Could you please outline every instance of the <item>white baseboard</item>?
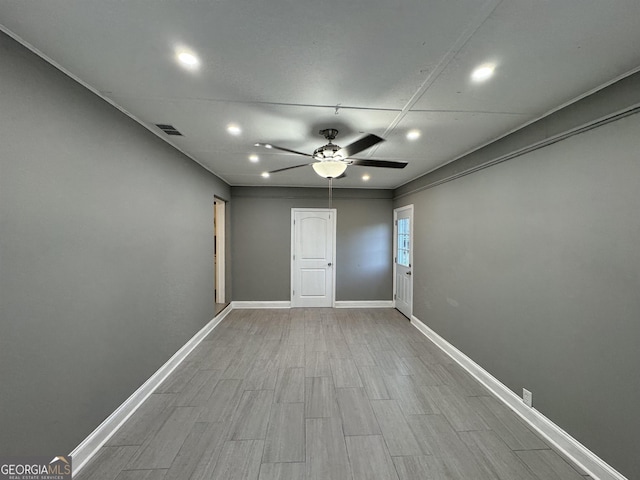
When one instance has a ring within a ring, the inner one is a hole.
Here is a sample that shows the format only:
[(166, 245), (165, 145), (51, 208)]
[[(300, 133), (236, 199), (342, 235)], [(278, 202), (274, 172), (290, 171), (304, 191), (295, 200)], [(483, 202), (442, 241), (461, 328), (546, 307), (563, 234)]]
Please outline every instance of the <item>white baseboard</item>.
[(534, 408), (526, 406), (521, 398), (480, 366), (414, 316), (412, 316), (411, 322), (415, 327), (495, 395), (549, 442), (588, 473), (593, 478), (599, 480), (627, 480), (625, 477), (553, 422)]
[(232, 306), (228, 306), (223, 310), (197, 333), (182, 347), (140, 387), (105, 420), (69, 454), (73, 459), (73, 475), (75, 476), (97, 452), (154, 391), (198, 345), (228, 314), (232, 310)]
[[(233, 301), (231, 304), (233, 309), (284, 309), (291, 308), (291, 301)], [(375, 300), (377, 301), (337, 301), (333, 304), (335, 308), (393, 308), (393, 301)]]
[(291, 308), (291, 301), (232, 301), (231, 305), (233, 309), (286, 309)]
[(336, 301), (334, 307), (337, 308), (393, 308), (393, 300), (376, 300), (374, 301)]

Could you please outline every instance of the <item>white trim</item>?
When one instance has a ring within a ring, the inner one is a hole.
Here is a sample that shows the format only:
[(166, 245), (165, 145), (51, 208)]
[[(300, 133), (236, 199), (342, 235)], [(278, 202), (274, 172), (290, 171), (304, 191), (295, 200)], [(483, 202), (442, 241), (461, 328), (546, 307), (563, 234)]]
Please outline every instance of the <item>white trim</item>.
[(233, 309), (286, 309), (291, 308), (291, 301), (232, 301), (231, 305)]
[(214, 206), (215, 230), (214, 234), (216, 243), (215, 262), (215, 277), (216, 283), (215, 287), (216, 295), (215, 303), (226, 303), (225, 298), (226, 293), (225, 274), (226, 268), (225, 264), (226, 256), (225, 246), (226, 230), (226, 220), (225, 216), (226, 202), (216, 197), (214, 199)]
[(393, 308), (394, 304), (393, 300), (376, 300), (372, 301), (336, 301), (333, 308)]
[(412, 314), (411, 323), (415, 327), (489, 390), (500, 400), (517, 414), (550, 443), (583, 469), (592, 477), (599, 480), (627, 480), (625, 477), (540, 412), (525, 405), (522, 399), (492, 375), (414, 316)]
[(228, 314), (233, 308), (229, 305), (197, 333), (183, 346), (140, 387), (70, 453), (73, 460), (73, 476), (77, 475), (86, 464), (144, 402), (153, 392), (180, 364), (198, 345)]

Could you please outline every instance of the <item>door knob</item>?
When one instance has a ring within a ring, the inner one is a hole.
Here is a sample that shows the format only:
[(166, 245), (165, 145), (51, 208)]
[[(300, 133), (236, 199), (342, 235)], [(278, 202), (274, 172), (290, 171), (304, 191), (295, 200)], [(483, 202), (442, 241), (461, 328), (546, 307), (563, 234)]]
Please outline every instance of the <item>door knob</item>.
[(412, 274), (410, 271), (405, 273), (407, 274), (405, 275), (407, 275), (411, 276)]
[(331, 262), (329, 263), (328, 264), (329, 267), (333, 265), (332, 264)]

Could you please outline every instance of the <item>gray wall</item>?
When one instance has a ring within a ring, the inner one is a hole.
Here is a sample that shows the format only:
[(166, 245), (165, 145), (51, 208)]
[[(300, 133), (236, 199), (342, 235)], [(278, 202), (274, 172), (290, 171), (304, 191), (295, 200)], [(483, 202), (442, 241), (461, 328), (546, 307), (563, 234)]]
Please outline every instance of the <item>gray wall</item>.
[(229, 198), (228, 186), (100, 99), (4, 35), (0, 33), (0, 131), (0, 347), (0, 452), (5, 455), (67, 454), (213, 316), (213, 195)]
[(640, 247), (640, 115), (634, 115), (447, 183), (397, 199), (396, 206), (415, 204), (414, 315), (520, 395), (523, 387), (532, 391), (536, 408), (629, 478), (640, 478), (639, 436), (640, 420), (637, 409), (640, 404)]
[[(243, 301), (290, 301), (291, 208), (328, 208), (328, 189), (300, 188), (233, 187), (232, 235), (233, 239), (232, 269), (234, 300)], [(337, 209), (336, 254), (336, 301), (392, 300), (392, 236), (393, 202), (390, 190), (333, 189), (333, 207)]]

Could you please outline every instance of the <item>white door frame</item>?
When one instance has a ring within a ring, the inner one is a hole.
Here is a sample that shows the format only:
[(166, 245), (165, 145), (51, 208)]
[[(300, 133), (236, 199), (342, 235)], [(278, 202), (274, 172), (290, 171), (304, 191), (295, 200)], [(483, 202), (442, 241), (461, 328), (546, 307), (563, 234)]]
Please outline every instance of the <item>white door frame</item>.
[(330, 209), (326, 208), (291, 208), (291, 242), (290, 265), (290, 303), (293, 307), (294, 300), (293, 296), (293, 287), (295, 284), (295, 263), (294, 259), (295, 251), (295, 226), (294, 221), (296, 212), (329, 212), (331, 215), (331, 223), (333, 232), (332, 245), (332, 257), (331, 261), (332, 265), (332, 279), (331, 306), (335, 309), (336, 295), (336, 238), (337, 210), (334, 208)]
[(225, 303), (225, 259), (226, 255), (225, 242), (225, 232), (226, 218), (225, 216), (226, 202), (218, 197), (214, 197), (215, 240), (216, 242), (214, 256), (215, 254), (215, 303)]
[(413, 288), (414, 252), (414, 204), (404, 206), (394, 209), (393, 214), (393, 307), (396, 308), (396, 304), (397, 284), (396, 280), (397, 270), (397, 221), (399, 212), (410, 211), (410, 219), (411, 217), (410, 226), (410, 266), (412, 278), (411, 285), (411, 299), (409, 320), (411, 319), (413, 311)]

